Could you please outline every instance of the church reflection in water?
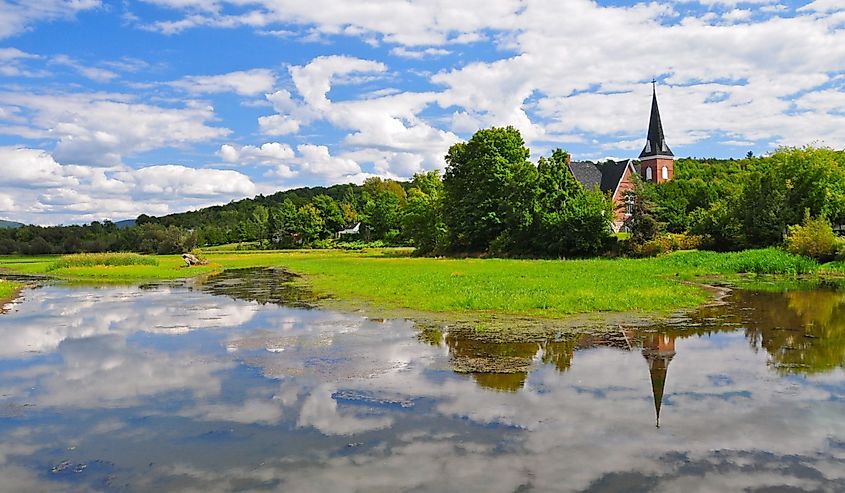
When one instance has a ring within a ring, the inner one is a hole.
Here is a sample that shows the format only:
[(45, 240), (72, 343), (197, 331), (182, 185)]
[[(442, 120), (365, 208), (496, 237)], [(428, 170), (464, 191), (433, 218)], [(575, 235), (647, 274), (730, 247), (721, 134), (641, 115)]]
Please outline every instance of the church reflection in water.
[(777, 373), (783, 375), (793, 374), (812, 375), (845, 367), (845, 292), (837, 289), (816, 289), (811, 291), (776, 293), (737, 291), (730, 296), (730, 310), (723, 306), (709, 306), (692, 313), (686, 318), (659, 327), (635, 328), (618, 327), (596, 334), (572, 335), (534, 342), (503, 343), (486, 341), (483, 335), (443, 333), (436, 330), (424, 330), (418, 335), (421, 340), (448, 348), (450, 364), (454, 371), (468, 374), (482, 387), (498, 391), (515, 392), (523, 388), (530, 372), (540, 364), (553, 365), (560, 373), (570, 370), (575, 352), (601, 348), (641, 352), (650, 378), (656, 425), (660, 425), (660, 413), (666, 391), (669, 367), (676, 355), (676, 340), (721, 332), (740, 331), (753, 349), (768, 353), (768, 365)]
[(659, 419), (669, 365), (676, 353), (675, 346), (676, 334), (649, 330), (620, 327), (607, 333), (574, 335), (566, 338), (536, 342), (509, 343), (489, 342), (456, 334), (427, 329), (419, 333), (420, 340), (439, 346), (444, 344), (448, 349), (451, 366), (454, 371), (468, 374), (482, 387), (498, 391), (515, 392), (523, 388), (533, 365), (538, 361), (555, 367), (559, 372), (566, 372), (571, 366), (575, 352), (599, 348), (610, 348), (625, 351), (640, 350), (649, 372), (657, 424), (659, 428)]

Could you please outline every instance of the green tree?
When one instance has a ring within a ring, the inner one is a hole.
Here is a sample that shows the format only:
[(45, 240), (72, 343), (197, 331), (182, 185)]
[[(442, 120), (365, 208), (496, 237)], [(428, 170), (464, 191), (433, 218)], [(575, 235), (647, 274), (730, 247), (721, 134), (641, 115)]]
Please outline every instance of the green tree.
[(324, 229), (321, 235), (322, 238), (332, 237), (336, 232), (343, 228), (345, 224), (342, 210), (336, 201), (326, 194), (321, 194), (314, 197), (311, 202), (319, 211), (324, 225)]
[(402, 217), (402, 225), (404, 234), (411, 239), (416, 248), (415, 253), (424, 255), (440, 251), (446, 247), (447, 235), (448, 231), (442, 217), (442, 203), (443, 187), (439, 172), (435, 170), (425, 173), (419, 173), (414, 176), (408, 194), (407, 204)]
[(517, 210), (524, 205), (525, 194), (524, 180), (534, 167), (528, 161), (529, 152), (518, 130), (512, 127), (479, 130), (469, 141), (452, 145), (446, 156), (447, 167), (444, 178), (443, 217), (450, 234), (450, 248), (457, 251), (488, 251), (492, 241), (500, 237), (510, 225), (522, 223), (526, 213), (530, 215), (531, 211)]
[(256, 235), (256, 239), (260, 242), (267, 238), (268, 234), (268, 229), (269, 211), (265, 206), (259, 205), (252, 210), (252, 217), (255, 224)]
[(310, 244), (319, 239), (323, 232), (324, 224), (318, 208), (312, 204), (309, 203), (302, 206), (298, 209), (297, 216), (298, 233), (301, 239), (304, 244)]

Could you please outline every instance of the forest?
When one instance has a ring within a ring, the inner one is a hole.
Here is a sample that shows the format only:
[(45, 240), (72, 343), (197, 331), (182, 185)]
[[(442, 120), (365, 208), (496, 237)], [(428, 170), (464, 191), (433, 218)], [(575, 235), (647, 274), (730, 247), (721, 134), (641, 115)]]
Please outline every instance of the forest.
[[(445, 157), (445, 172), (432, 171), (415, 175), (409, 182), (370, 178), (361, 185), (301, 188), (162, 217), (140, 215), (132, 226), (122, 227), (108, 221), (79, 225), (46, 227), (34, 226), (0, 229), (0, 254), (35, 254), (119, 251), (166, 254), (187, 251), (195, 248), (237, 243), (260, 249), (383, 246), (414, 246), (419, 255), (480, 255), (551, 258), (609, 255), (650, 255), (674, 249), (698, 248), (725, 251), (803, 243), (818, 258), (837, 256), (841, 246), (833, 231), (845, 222), (845, 153), (827, 148), (782, 148), (766, 156), (737, 159), (678, 159), (673, 180), (659, 185), (638, 182), (633, 197), (633, 212), (626, 226), (629, 234), (614, 235), (609, 227), (615, 208), (607, 195), (583, 187), (569, 172), (567, 152), (558, 149), (532, 163), (530, 153), (517, 129), (508, 127), (479, 130), (467, 141), (453, 145)], [(336, 239), (336, 232), (361, 222), (360, 233)]]

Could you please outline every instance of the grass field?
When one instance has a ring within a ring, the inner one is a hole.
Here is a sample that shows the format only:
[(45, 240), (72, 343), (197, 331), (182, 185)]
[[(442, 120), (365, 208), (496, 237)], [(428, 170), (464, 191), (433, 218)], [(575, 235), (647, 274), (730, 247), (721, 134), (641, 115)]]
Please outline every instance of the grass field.
[(180, 255), (152, 256), (143, 256), (131, 254), (131, 256), (144, 258), (148, 261), (139, 261), (125, 260), (129, 254), (84, 254), (65, 256), (0, 256), (0, 269), (19, 274), (44, 275), (70, 281), (88, 281), (121, 283), (139, 281), (164, 280), (191, 277), (221, 271), (221, 266), (197, 266), (187, 269)]
[(107, 265), (105, 258), (100, 265), (83, 262), (67, 262), (58, 257), (0, 257), (0, 267), (19, 273), (44, 274), (68, 280), (129, 282), (143, 280), (189, 277), (232, 269), (252, 267), (282, 267), (302, 275), (311, 288), (347, 305), (444, 313), (490, 313), (550, 318), (558, 318), (577, 313), (606, 312), (663, 313), (696, 306), (708, 300), (710, 295), (695, 281), (705, 276), (731, 277), (741, 273), (796, 275), (817, 273), (821, 268), (813, 261), (772, 249), (730, 253), (700, 252), (679, 252), (657, 258), (637, 259), (543, 260), (412, 258), (408, 249), (380, 249), (349, 252), (337, 250), (258, 251), (248, 252), (207, 251), (209, 265), (187, 268), (179, 256), (149, 256), (157, 262), (139, 261), (131, 265)]
[(14, 297), (16, 292), (21, 288), (21, 284), (14, 282), (0, 279), (0, 308), (4, 304), (9, 301)]

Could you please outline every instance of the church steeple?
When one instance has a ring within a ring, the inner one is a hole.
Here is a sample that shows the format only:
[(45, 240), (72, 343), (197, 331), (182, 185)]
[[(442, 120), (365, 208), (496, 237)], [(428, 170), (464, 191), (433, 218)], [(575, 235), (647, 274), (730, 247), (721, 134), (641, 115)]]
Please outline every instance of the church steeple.
[(656, 93), (656, 80), (652, 80), (653, 93), (648, 131), (646, 144), (639, 157), (641, 164), (640, 170), (643, 177), (647, 182), (661, 183), (672, 179), (674, 172), (674, 155), (666, 143)]
[(668, 369), (669, 364), (675, 355), (675, 337), (658, 334), (651, 334), (644, 340), (642, 353), (648, 363), (653, 397), (656, 416), (656, 425), (659, 429), (660, 423), (660, 412)]
[(653, 94), (647, 140), (647, 142), (639, 157), (642, 161), (645, 158), (653, 156), (665, 156), (670, 157), (674, 156), (671, 150), (666, 143), (660, 115), (656, 93), (656, 80), (653, 80)]

